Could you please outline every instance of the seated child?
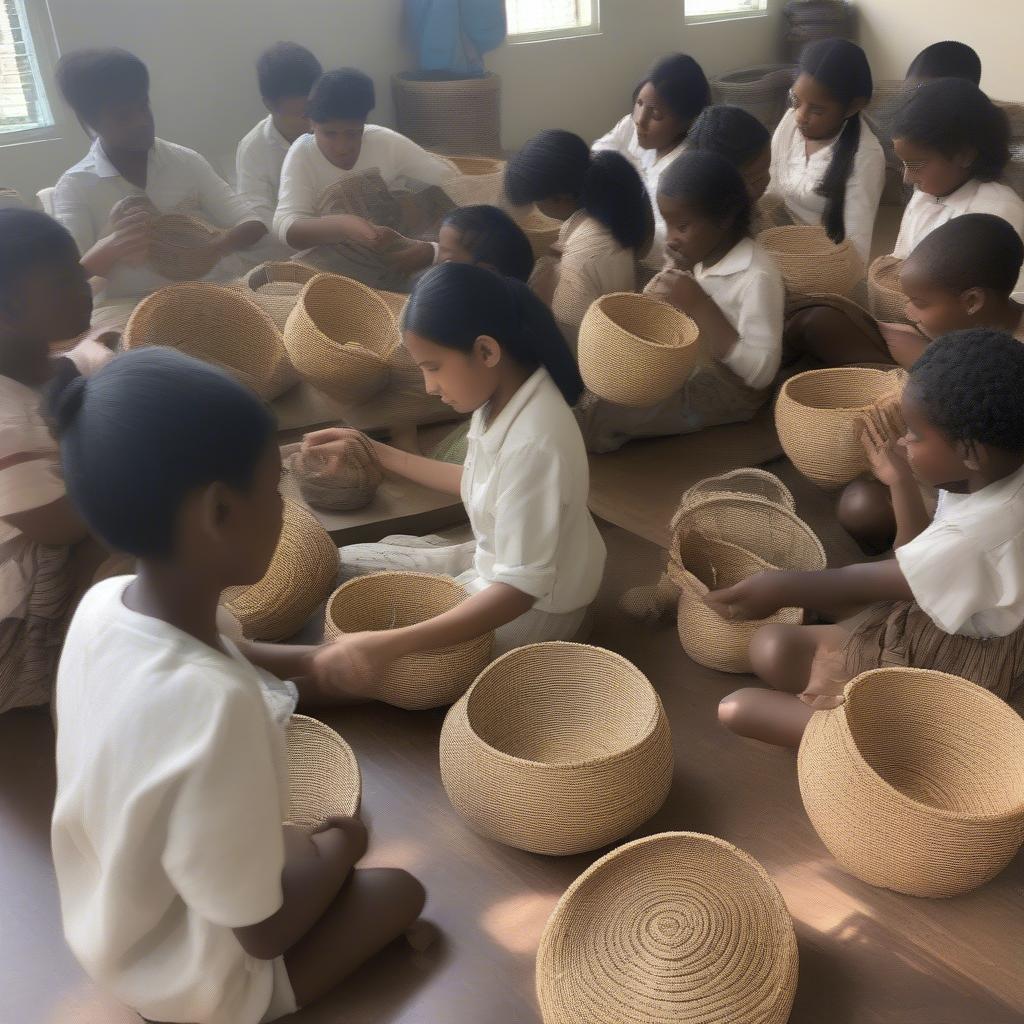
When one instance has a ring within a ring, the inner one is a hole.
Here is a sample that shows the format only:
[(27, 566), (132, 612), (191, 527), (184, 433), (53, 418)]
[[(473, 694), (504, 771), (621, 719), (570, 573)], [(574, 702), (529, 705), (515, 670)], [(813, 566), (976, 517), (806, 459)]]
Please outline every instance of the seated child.
[(113, 548), (139, 558), (139, 574), (105, 580), (91, 589), (76, 611), (61, 660), (57, 688), (57, 790), (52, 827), (52, 846), (65, 932), (72, 951), (93, 980), (148, 1019), (199, 1024), (254, 1024), (279, 1018), (319, 998), (414, 922), (425, 899), (420, 885), (402, 870), (352, 870), (366, 850), (366, 829), (356, 819), (332, 818), (313, 833), (285, 824), (287, 788), (283, 731), (297, 698), (325, 703), (358, 695), (338, 674), (328, 687), (308, 679), (315, 648), (232, 643), (218, 633), (215, 614), (223, 588), (257, 582), (266, 571), (281, 532), (280, 459), (273, 417), (253, 394), (224, 373), (171, 349), (145, 348), (120, 355), (88, 382), (75, 380), (55, 396), (54, 409), (69, 494), (92, 530)]
[(551, 307), (555, 319), (575, 351), (580, 324), (593, 301), (608, 293), (636, 290), (636, 264), (650, 246), (654, 228), (648, 196), (638, 173), (622, 155), (610, 151), (591, 154), (584, 140), (569, 132), (547, 128), (536, 135), (508, 161), (505, 176), (506, 198), (515, 206), (535, 203), (543, 214), (563, 222), (557, 244), (557, 259), (542, 260), (531, 283), (538, 296)]
[(905, 88), (912, 89), (929, 81), (944, 78), (961, 78), (980, 86), (982, 70), (981, 60), (976, 51), (965, 43), (949, 40), (937, 42), (926, 47), (914, 58), (907, 70), (905, 78)]
[(749, 420), (770, 397), (770, 387), (780, 366), (785, 288), (773, 259), (750, 237), (751, 208), (747, 186), (736, 167), (711, 151), (684, 152), (660, 178), (658, 203), (668, 229), (667, 247), (677, 266), (660, 274), (648, 285), (647, 292), (675, 305), (694, 320), (700, 331), (698, 366), (683, 389), (655, 406), (627, 409), (588, 395), (579, 411), (586, 447), (595, 453), (616, 450), (632, 438), (672, 435), (697, 431), (718, 424)]
[(528, 281), (533, 271), (535, 261), (532, 247), (526, 234), (506, 212), (497, 207), (489, 205), (473, 205), (455, 209), (445, 217), (440, 228), (438, 262), (472, 263), (524, 282)]
[(135, 56), (119, 49), (74, 51), (60, 58), (56, 78), (62, 95), (93, 142), (88, 155), (59, 179), (54, 195), (55, 217), (69, 230), (83, 255), (82, 262), (90, 276), (103, 279), (101, 299), (140, 297), (172, 282), (146, 266), (148, 211), (135, 210), (111, 225), (110, 214), (116, 203), (129, 196), (145, 195), (160, 213), (185, 212), (227, 232), (209, 246), (222, 262), (206, 277), (217, 281), (236, 276), (243, 267), (242, 260), (226, 258), (252, 246), (266, 235), (266, 227), (198, 152), (157, 139), (149, 98), (149, 76), (146, 66)]
[[(444, 493), (462, 496), (475, 537), (467, 544), (448, 545), (436, 538), (386, 538), (380, 543), (341, 548), (342, 572), (352, 576), (387, 569), (431, 572), (455, 576), (472, 595), (456, 609), (411, 627), (344, 636), (318, 655), (317, 668), (331, 678), (357, 678), (372, 681), (390, 661), (412, 653), (450, 646), (495, 629), (494, 655), (534, 642), (573, 639), (580, 635), (604, 574), (605, 546), (588, 509), (589, 475), (586, 453), (571, 411), (583, 388), (575, 362), (549, 311), (524, 284), (478, 267), (448, 262), (429, 271), (415, 288), (404, 313), (403, 342), (422, 372), (425, 387), (461, 413), (473, 413), (465, 467), (416, 456), (372, 442), (384, 469)], [(346, 429), (328, 429), (307, 435), (306, 445), (341, 457), (357, 439)]]
[[(840, 622), (835, 625), (765, 625), (752, 638), (750, 653), (755, 672), (771, 689), (747, 688), (724, 698), (719, 719), (736, 733), (773, 743), (796, 746), (813, 711), (840, 704), (845, 683), (868, 669), (896, 666), (930, 669), (968, 678), (1009, 702), (1024, 680), (1024, 600), (1020, 586), (1024, 565), (1024, 411), (1019, 400), (1024, 387), (1024, 346), (1007, 335), (985, 329), (951, 333), (932, 344), (914, 366), (900, 406), (908, 432), (896, 442), (882, 413), (866, 425), (865, 441), (876, 477), (890, 488), (899, 529), (894, 559), (814, 572), (768, 571), (706, 596), (706, 603), (726, 619), (759, 620), (784, 607), (805, 607)], [(929, 523), (918, 483), (941, 488), (935, 520)]]

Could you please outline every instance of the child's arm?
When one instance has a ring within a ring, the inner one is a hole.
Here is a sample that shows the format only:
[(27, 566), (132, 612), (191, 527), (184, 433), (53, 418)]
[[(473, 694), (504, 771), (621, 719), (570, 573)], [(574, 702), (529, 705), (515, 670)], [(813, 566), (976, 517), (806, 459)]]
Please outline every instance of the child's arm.
[(249, 662), (280, 679), (293, 682), (298, 692), (299, 704), (305, 708), (361, 702), (370, 698), (369, 694), (355, 690), (348, 679), (343, 679), (328, 688), (314, 674), (314, 657), (322, 649), (314, 645), (274, 644), (242, 640), (235, 643), (239, 650)]
[(379, 235), (376, 227), (362, 217), (349, 214), (333, 214), (320, 217), (299, 218), (293, 221), (287, 231), (286, 243), (294, 249), (303, 249), (349, 241), (370, 245), (377, 245)]
[(692, 318), (699, 329), (702, 343), (713, 358), (723, 363), (739, 340), (739, 335), (711, 297), (707, 295), (693, 276), (686, 272), (669, 270), (664, 272), (668, 287), (667, 301)]
[(878, 323), (878, 329), (892, 358), (899, 366), (909, 370), (930, 345), (930, 339), (915, 327), (900, 324)]

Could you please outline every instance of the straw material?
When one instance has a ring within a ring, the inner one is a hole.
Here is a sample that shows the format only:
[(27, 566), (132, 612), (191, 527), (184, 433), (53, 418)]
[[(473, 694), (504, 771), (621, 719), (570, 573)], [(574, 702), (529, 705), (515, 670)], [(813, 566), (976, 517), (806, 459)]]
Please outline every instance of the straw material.
[(149, 226), (148, 262), (154, 271), (171, 280), (196, 280), (205, 276), (213, 270), (220, 261), (222, 253), (210, 250), (211, 243), (223, 238), (226, 232), (211, 227), (196, 217), (180, 213), (170, 213), (154, 217)]
[[(324, 640), (334, 640), (344, 633), (384, 630), (416, 624), (455, 608), (469, 596), (464, 588), (449, 577), (415, 572), (382, 572), (354, 578), (334, 592), (326, 606)], [(379, 701), (410, 710), (420, 710), (450, 705), (463, 695), (490, 658), (494, 633), (488, 632), (482, 636), (447, 648), (406, 656), (388, 665), (374, 695)]]
[(285, 822), (314, 831), (332, 817), (354, 817), (358, 811), (361, 795), (361, 775), (353, 750), (334, 730), (318, 720), (295, 713), (288, 722), (286, 740), (289, 787), (289, 806)]
[(862, 367), (837, 367), (804, 372), (789, 379), (780, 390), (775, 409), (775, 422), (780, 442), (787, 456), (804, 476), (826, 490), (838, 489), (869, 469), (869, 462), (859, 437), (859, 421), (876, 405), (897, 399), (906, 381), (906, 373), (900, 370), (888, 371)]
[(284, 498), (283, 527), (277, 546), (265, 576), (253, 586), (229, 588), (222, 596), (222, 604), (240, 621), (246, 638), (270, 641), (284, 640), (298, 632), (329, 593), (336, 580), (339, 565), (338, 550), (325, 529), (310, 511), (298, 503)]
[(871, 315), (879, 322), (909, 323), (906, 313), (907, 297), (900, 287), (900, 273), (903, 261), (891, 255), (883, 255), (873, 261), (868, 271), (868, 304)]
[(581, 374), (588, 389), (598, 397), (620, 406), (653, 406), (680, 390), (692, 374), (698, 355), (698, 328), (691, 319), (673, 306), (645, 295), (622, 292), (607, 294), (595, 301), (587, 312), (580, 327), (578, 352)]
[(542, 213), (535, 207), (531, 207), (525, 210), (513, 210), (511, 214), (516, 222), (523, 230), (531, 244), (536, 260), (550, 255), (551, 247), (558, 241), (562, 225), (561, 221), (549, 217)]
[(785, 1024), (790, 1014), (798, 977), (798, 948), (790, 915), (778, 889), (764, 868), (745, 852), (719, 838), (690, 832), (669, 832), (634, 840), (601, 858), (574, 881), (555, 908), (542, 935), (536, 962), (536, 986), (544, 1024)]
[(441, 779), (453, 805), (479, 834), (518, 848), (547, 855), (569, 855), (596, 849), (618, 840), (644, 823), (662, 806), (672, 784), (673, 758), (669, 725), (658, 696), (644, 675), (632, 663), (607, 650), (575, 643), (548, 642), (517, 648), (490, 664), (446, 717), (440, 740)]
[(397, 324), (401, 324), (401, 317), (409, 298), (408, 294), (377, 289), (375, 292), (384, 302), (392, 314)]
[(407, 73), (394, 74), (391, 79), (397, 130), (427, 149), (456, 154), (498, 154), (502, 150), (500, 136), (500, 77), (492, 73), (473, 78), (446, 80), (419, 80)]
[(1001, 872), (1024, 842), (1024, 722), (1008, 705), (979, 686), (958, 677), (921, 669), (872, 669), (847, 684), (844, 704), (835, 710), (815, 713), (807, 727), (799, 752), (798, 767), (801, 794), (808, 816), (825, 845), (846, 870), (868, 883), (914, 896), (947, 897), (973, 890)]
[(360, 403), (374, 396), (387, 384), (390, 373), (388, 362), (399, 339), (397, 323), (386, 303), (371, 289), (353, 280), (335, 275), (320, 274), (307, 282), (284, 328), (284, 344), (294, 366), (314, 387), (342, 402)]
[(444, 158), (456, 167), (459, 174), (466, 176), (489, 176), (504, 173), (505, 161), (491, 157), (471, 156), (449, 156)]
[(822, 227), (811, 225), (792, 225), (765, 229), (757, 237), (759, 242), (772, 256), (782, 275), (789, 296), (822, 293), (849, 295), (864, 277), (865, 271), (862, 261), (848, 239), (838, 245), (830, 240)]
[(286, 457), (285, 470), (295, 478), (303, 497), (310, 506), (331, 511), (350, 511), (366, 507), (374, 498), (383, 478), (381, 466), (372, 445), (364, 435), (359, 435), (359, 442), (344, 459), (326, 458), (315, 449), (303, 451), (300, 445)]
[(274, 398), (295, 380), (280, 334), (269, 316), (240, 291), (208, 283), (190, 282), (167, 286), (144, 298), (131, 314), (122, 337), (123, 348), (132, 349), (152, 345), (168, 346), (225, 369), (263, 398)]
[(235, 284), (253, 301), (271, 317), (279, 331), (283, 332), (288, 317), (294, 308), (304, 285), (311, 277), (321, 273), (318, 269), (299, 262), (265, 262), (252, 270)]
[(733, 71), (712, 78), (709, 82), (714, 103), (738, 106), (755, 116), (769, 129), (774, 129), (784, 114), (788, 104), (788, 94), (798, 71), (794, 64), (766, 64)]
[(761, 498), (795, 513), (796, 504), (792, 494), (777, 476), (767, 471), (752, 467), (738, 469), (719, 475), (703, 479), (693, 485), (681, 496), (677, 517), (682, 510), (688, 509), (710, 498), (737, 496), (746, 497), (752, 496)]

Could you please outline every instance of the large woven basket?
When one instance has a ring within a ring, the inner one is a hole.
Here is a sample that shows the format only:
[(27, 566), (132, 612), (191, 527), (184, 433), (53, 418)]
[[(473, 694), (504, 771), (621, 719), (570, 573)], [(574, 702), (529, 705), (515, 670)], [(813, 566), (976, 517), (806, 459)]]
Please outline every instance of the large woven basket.
[(814, 225), (790, 225), (765, 229), (757, 237), (759, 243), (769, 252), (782, 274), (787, 292), (791, 296), (825, 293), (831, 293), (848, 296), (864, 277), (865, 269), (862, 260), (848, 239), (838, 244), (831, 241), (822, 227)]
[(486, 667), (467, 694), (448, 713), (440, 737), (441, 778), (452, 804), (479, 834), (518, 848), (547, 855), (570, 855), (596, 849), (618, 840), (646, 822), (662, 805), (672, 784), (673, 758), (669, 725), (657, 693), (637, 667), (613, 652), (581, 644), (548, 642), (515, 649)]
[(350, 511), (366, 507), (374, 498), (383, 478), (383, 472), (373, 447), (366, 437), (361, 434), (359, 442), (343, 460), (325, 458), (317, 449), (303, 450), (300, 443), (287, 452), (284, 464), (286, 471), (293, 476), (304, 499), (311, 507), (333, 511)]
[(443, 151), (447, 154), (499, 154), (502, 150), (500, 134), (500, 77), (492, 73), (473, 78), (446, 80), (419, 78), (413, 73), (394, 74), (391, 79), (397, 130), (427, 149)]
[(550, 255), (551, 248), (558, 240), (563, 222), (547, 216), (539, 211), (536, 207), (530, 207), (524, 210), (520, 208), (511, 210), (512, 217), (522, 229), (530, 242), (536, 260)]
[(883, 255), (873, 260), (868, 273), (868, 304), (871, 315), (879, 322), (909, 323), (906, 313), (907, 297), (900, 287), (900, 273), (903, 261), (891, 255)]
[(830, 490), (838, 489), (869, 469), (869, 463), (859, 436), (859, 422), (873, 406), (899, 398), (906, 379), (905, 371), (890, 371), (861, 367), (837, 367), (804, 372), (789, 379), (780, 390), (775, 409), (775, 422), (780, 442), (787, 456), (801, 473), (822, 488)]
[(286, 822), (312, 830), (316, 829), (332, 816), (351, 817), (358, 812), (361, 794), (361, 775), (355, 756), (350, 746), (332, 729), (320, 721), (303, 715), (294, 714), (289, 721), (286, 736), (289, 800)]
[(339, 565), (338, 550), (327, 531), (310, 511), (298, 503), (285, 498), (282, 531), (269, 567), (263, 578), (253, 586), (229, 588), (222, 596), (222, 602), (241, 624), (245, 638), (270, 641), (284, 640), (298, 632), (329, 593), (336, 580)]
[(780, 892), (764, 868), (745, 852), (716, 837), (689, 832), (671, 832), (645, 837), (624, 845), (598, 860), (572, 883), (555, 908), (542, 935), (536, 961), (536, 986), (544, 1024), (785, 1024), (789, 1017), (798, 979), (798, 950), (792, 921)]
[(698, 355), (698, 328), (691, 319), (673, 306), (645, 295), (621, 292), (605, 295), (595, 301), (585, 315), (580, 329), (578, 353), (581, 373), (587, 388), (598, 397), (622, 406), (652, 406), (680, 390), (692, 374)]
[[(344, 633), (383, 630), (413, 625), (453, 609), (468, 597), (464, 588), (449, 577), (413, 572), (380, 572), (350, 580), (335, 591), (328, 602), (325, 617), (325, 640), (334, 640)], [(420, 710), (450, 705), (461, 697), (490, 659), (494, 634), (489, 634), (443, 649), (406, 656), (388, 665), (374, 695), (380, 701), (410, 710)]]
[(179, 281), (200, 279), (212, 271), (221, 259), (220, 254), (210, 251), (210, 244), (225, 235), (222, 230), (213, 228), (196, 217), (180, 213), (169, 213), (154, 217), (149, 226), (148, 261), (153, 270), (169, 279)]
[(306, 283), (284, 329), (284, 345), (296, 370), (317, 389), (342, 402), (361, 403), (381, 391), (390, 377), (389, 360), (399, 339), (398, 326), (388, 306), (373, 290), (358, 282), (337, 275), (321, 274)]
[(842, 867), (866, 882), (916, 896), (945, 897), (967, 892), (989, 881), (1009, 863), (1024, 841), (1024, 722), (1009, 706), (981, 687), (958, 677), (920, 669), (893, 668), (868, 671), (847, 684), (844, 704), (834, 710), (815, 713), (806, 729), (797, 760), (803, 804), (819, 836)]
[(769, 129), (774, 129), (787, 109), (789, 92), (797, 74), (797, 67), (792, 64), (766, 64), (732, 71), (719, 76), (712, 77), (709, 83), (714, 103), (734, 105), (743, 108), (757, 118)]
[(168, 346), (225, 369), (263, 398), (274, 398), (294, 382), (294, 375), (279, 332), (270, 317), (243, 293), (237, 290), (203, 282), (190, 282), (167, 286), (144, 298), (131, 314), (122, 337), (123, 348), (132, 349), (152, 345)]

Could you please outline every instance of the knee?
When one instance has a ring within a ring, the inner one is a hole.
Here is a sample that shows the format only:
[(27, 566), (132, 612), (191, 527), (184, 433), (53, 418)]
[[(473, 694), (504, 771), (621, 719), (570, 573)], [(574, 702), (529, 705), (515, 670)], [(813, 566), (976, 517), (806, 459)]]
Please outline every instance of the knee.
[(425, 904), (426, 894), (424, 887), (413, 875), (403, 869), (390, 868), (363, 869), (364, 874), (371, 870), (382, 889), (387, 892), (389, 902), (409, 924), (418, 918)]
[(718, 719), (721, 725), (733, 732), (744, 736), (750, 730), (750, 692), (758, 692), (749, 687), (730, 694), (721, 700), (718, 706)]
[(847, 486), (841, 494), (837, 507), (837, 520), (867, 553), (876, 554), (889, 549), (895, 537), (896, 527), (895, 518), (888, 489), (878, 482), (871, 480), (856, 480)]
[(771, 624), (762, 627), (756, 631), (750, 642), (749, 654), (753, 672), (764, 681), (769, 681), (777, 675), (780, 670), (790, 662), (793, 649), (793, 630), (798, 627), (782, 624)]

